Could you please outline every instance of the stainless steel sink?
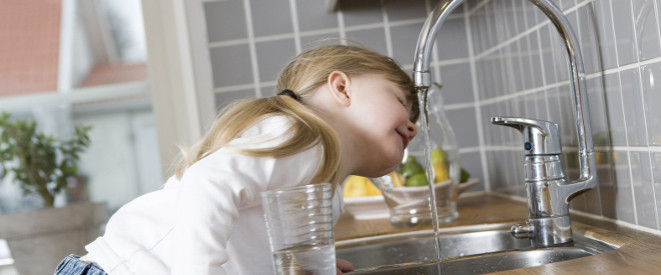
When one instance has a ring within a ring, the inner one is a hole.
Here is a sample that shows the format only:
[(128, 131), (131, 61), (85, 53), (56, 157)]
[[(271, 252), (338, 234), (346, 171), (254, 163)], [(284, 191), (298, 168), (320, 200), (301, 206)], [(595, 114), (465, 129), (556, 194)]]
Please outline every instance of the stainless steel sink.
[(512, 238), (509, 232), (510, 223), (447, 228), (440, 231), (439, 238), (441, 246), (441, 261), (438, 260), (432, 230), (427, 230), (342, 241), (336, 242), (336, 249), (337, 257), (351, 261), (356, 269), (352, 274), (438, 274), (439, 270), (442, 274), (479, 274), (535, 266), (593, 255), (618, 248), (604, 242), (578, 234), (574, 234), (574, 243), (566, 246), (537, 249), (532, 248), (529, 240)]

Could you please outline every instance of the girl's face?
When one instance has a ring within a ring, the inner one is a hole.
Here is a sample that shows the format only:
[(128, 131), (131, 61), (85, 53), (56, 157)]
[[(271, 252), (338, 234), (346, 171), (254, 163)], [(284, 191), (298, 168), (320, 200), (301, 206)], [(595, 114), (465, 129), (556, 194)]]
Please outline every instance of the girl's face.
[(407, 101), (409, 93), (379, 74), (369, 74), (365, 75), (352, 77), (349, 88), (351, 100), (351, 117), (357, 133), (355, 147), (356, 151), (353, 155), (361, 160), (360, 166), (362, 175), (370, 177), (382, 176), (395, 169), (401, 163), (405, 149), (409, 142), (417, 134), (417, 129), (414, 123), (409, 120), (412, 103)]

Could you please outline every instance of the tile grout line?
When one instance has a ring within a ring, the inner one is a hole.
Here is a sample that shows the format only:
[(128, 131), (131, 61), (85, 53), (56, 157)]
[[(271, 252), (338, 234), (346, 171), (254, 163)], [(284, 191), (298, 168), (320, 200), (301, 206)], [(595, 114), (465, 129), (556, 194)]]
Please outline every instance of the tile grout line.
[(390, 24), (389, 19), (384, 1), (384, 0), (379, 1), (379, 2), (381, 6), (381, 12), (383, 20), (383, 25), (384, 35), (386, 43), (386, 55), (390, 57), (393, 57), (393, 50), (392, 39), (390, 31)]
[(290, 8), (291, 19), (293, 34), (295, 45), (296, 54), (297, 54), (301, 53), (302, 49), (301, 41), (300, 36), (300, 32), (298, 19), (298, 15), (297, 13), (298, 9), (296, 4), (296, 0), (289, 0)]
[(246, 19), (246, 26), (248, 37), (248, 42), (250, 54), (251, 62), (253, 77), (253, 85), (256, 98), (257, 97), (261, 97), (261, 92), (259, 88), (260, 80), (257, 58), (255, 41), (254, 40), (254, 31), (252, 21), (252, 15), (250, 5), (250, 0), (243, 0), (244, 6), (244, 11)]
[(341, 44), (346, 45), (346, 37), (347, 39), (346, 32), (347, 32), (344, 20), (344, 15), (342, 11), (340, 10), (337, 12), (338, 30), (340, 38)]

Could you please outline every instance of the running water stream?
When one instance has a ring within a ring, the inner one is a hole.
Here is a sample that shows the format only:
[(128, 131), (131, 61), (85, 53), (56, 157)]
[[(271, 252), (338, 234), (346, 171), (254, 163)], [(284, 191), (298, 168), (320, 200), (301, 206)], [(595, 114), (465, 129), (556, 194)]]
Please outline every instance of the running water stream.
[[(437, 201), (436, 194), (434, 190), (435, 179), (433, 164), (431, 160), (432, 142), (430, 136), (428, 109), (428, 87), (416, 87), (416, 90), (418, 97), (420, 109), (420, 128), (418, 133), (422, 133), (424, 145), (424, 166), (426, 171), (428, 186), (429, 184), (430, 199), (429, 206), (431, 210), (431, 223), (434, 234), (436, 258), (440, 264), (441, 258), (441, 248), (439, 234), (439, 223), (440, 225), (438, 210), (436, 202)], [(439, 275), (440, 273), (440, 267), (439, 270)]]

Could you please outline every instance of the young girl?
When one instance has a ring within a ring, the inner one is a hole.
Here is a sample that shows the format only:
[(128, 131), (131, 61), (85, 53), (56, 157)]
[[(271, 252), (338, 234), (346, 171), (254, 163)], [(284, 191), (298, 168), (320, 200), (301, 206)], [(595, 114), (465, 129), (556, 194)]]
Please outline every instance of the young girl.
[[(271, 189), (312, 183), (331, 182), (334, 187), (334, 217), (338, 218), (342, 208), (341, 181), (350, 174), (375, 178), (387, 174), (399, 165), (408, 142), (416, 135), (417, 102), (411, 79), (392, 59), (356, 46), (331, 45), (310, 50), (299, 55), (284, 68), (278, 80), (278, 95), (243, 101), (228, 107), (217, 119), (202, 141), (186, 153), (175, 175), (166, 182), (163, 189), (143, 195), (120, 208), (109, 220), (104, 235), (85, 247), (89, 254), (82, 257), (70, 255), (57, 268), (57, 274), (273, 274), (272, 259), (262, 211), (260, 192)], [(351, 263), (338, 259), (338, 274), (352, 270)]]

